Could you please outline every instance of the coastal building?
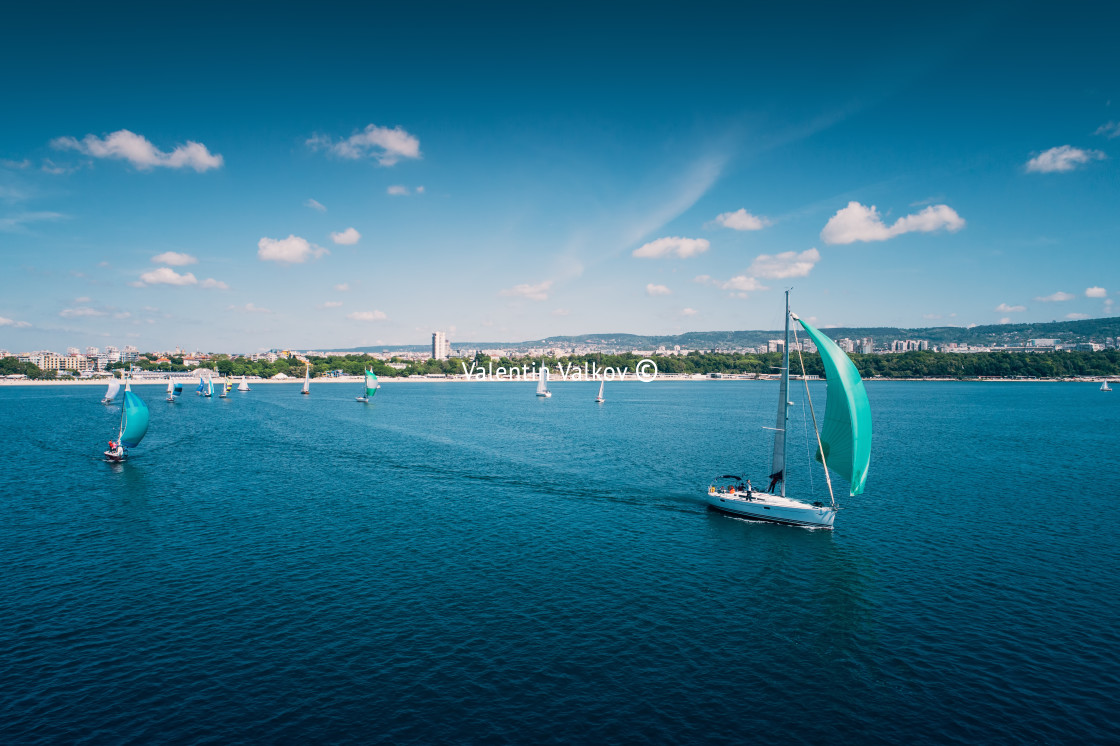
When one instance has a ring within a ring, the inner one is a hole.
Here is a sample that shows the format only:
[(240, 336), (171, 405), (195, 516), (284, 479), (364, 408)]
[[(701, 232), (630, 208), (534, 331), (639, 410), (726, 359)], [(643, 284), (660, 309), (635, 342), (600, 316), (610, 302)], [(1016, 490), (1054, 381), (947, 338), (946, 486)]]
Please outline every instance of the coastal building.
[(446, 335), (441, 331), (435, 331), (432, 335), (432, 350), (431, 357), (438, 360), (446, 359), (450, 354), (450, 345), (446, 338)]

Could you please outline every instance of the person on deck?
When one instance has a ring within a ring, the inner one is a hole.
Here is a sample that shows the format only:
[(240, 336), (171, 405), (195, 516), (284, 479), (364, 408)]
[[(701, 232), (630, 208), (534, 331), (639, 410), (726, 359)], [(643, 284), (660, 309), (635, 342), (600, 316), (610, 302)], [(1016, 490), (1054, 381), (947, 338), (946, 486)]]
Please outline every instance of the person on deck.
[(767, 490), (771, 495), (774, 491), (776, 486), (782, 479), (783, 474), (780, 470), (779, 472), (770, 475), (771, 482)]

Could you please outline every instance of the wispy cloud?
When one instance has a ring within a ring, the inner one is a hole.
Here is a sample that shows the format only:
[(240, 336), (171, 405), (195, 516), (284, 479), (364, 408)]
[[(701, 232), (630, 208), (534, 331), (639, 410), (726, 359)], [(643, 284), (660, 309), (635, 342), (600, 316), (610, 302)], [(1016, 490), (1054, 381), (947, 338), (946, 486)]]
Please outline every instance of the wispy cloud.
[(1027, 310), (1025, 306), (1019, 305), (1012, 306), (1005, 303), (1001, 303), (993, 310), (1000, 313), (1019, 312), (1023, 312)]
[(681, 310), (681, 315), (686, 316), (694, 316), (698, 314), (697, 310), (690, 308), (685, 308)]
[(749, 293), (757, 291), (764, 291), (770, 289), (760, 283), (757, 278), (744, 274), (732, 277), (725, 281), (716, 280), (706, 275), (701, 275), (694, 278), (694, 282), (705, 284), (709, 284), (722, 290), (728, 291), (736, 297), (747, 298)]
[(726, 212), (719, 215), (714, 219), (714, 223), (738, 231), (754, 231), (759, 230), (771, 224), (769, 220), (763, 217), (753, 215), (744, 208), (731, 212)]
[(557, 308), (552, 311), (551, 314), (558, 317), (565, 317), (570, 315), (570, 310), (565, 308)]
[(213, 278), (207, 278), (200, 283), (200, 287), (208, 289), (228, 290), (229, 286), (226, 282), (217, 280)]
[(305, 206), (320, 212), (326, 212), (327, 208), (321, 203), (314, 199), (310, 198), (303, 203)]
[(190, 254), (168, 251), (152, 257), (152, 262), (158, 264), (164, 264), (172, 266), (185, 266), (198, 263), (198, 259)]
[(424, 186), (417, 186), (414, 191), (404, 185), (392, 185), (387, 188), (387, 194), (394, 196), (401, 196), (420, 195), (424, 194), (425, 189)]
[(107, 311), (86, 306), (81, 307), (76, 307), (66, 308), (59, 312), (59, 316), (65, 318), (99, 317), (107, 315)]
[(646, 293), (650, 296), (664, 296), (671, 295), (672, 291), (667, 286), (658, 284), (650, 283), (646, 285)]
[(334, 286), (334, 290), (341, 292), (346, 292), (350, 290), (350, 287), (348, 283), (341, 283)]
[(30, 223), (46, 221), (53, 221), (65, 219), (69, 216), (60, 213), (41, 211), (39, 212), (27, 212), (3, 218), (0, 218), (0, 232), (22, 233), (26, 231), (26, 225)]
[(549, 290), (553, 283), (552, 279), (536, 284), (518, 284), (511, 288), (501, 290), (498, 295), (510, 297), (520, 297), (536, 301), (542, 301), (547, 300)]
[(274, 239), (263, 236), (258, 243), (258, 258), (263, 261), (274, 261), (280, 263), (304, 263), (310, 258), (318, 258), (330, 252), (326, 249), (309, 242), (305, 239), (291, 234), (287, 239)]
[(250, 302), (240, 306), (234, 305), (227, 306), (227, 310), (242, 313), (252, 313), (269, 314), (273, 312), (269, 309), (256, 306), (254, 303)]
[(52, 147), (61, 150), (74, 150), (96, 158), (118, 159), (127, 161), (140, 170), (149, 170), (156, 167), (177, 168), (189, 167), (199, 172), (221, 167), (224, 161), (220, 154), (212, 154), (205, 145), (192, 141), (177, 146), (170, 152), (161, 151), (142, 135), (123, 129), (101, 137), (91, 134), (86, 135), (81, 141), (69, 136), (57, 138), (51, 142)]
[(1041, 302), (1062, 302), (1071, 300), (1076, 297), (1072, 294), (1060, 291), (1058, 291), (1048, 296), (1036, 297), (1034, 300)]
[(346, 139), (335, 140), (329, 136), (317, 134), (308, 139), (306, 144), (314, 150), (324, 150), (337, 157), (354, 160), (369, 158), (376, 160), (380, 166), (391, 166), (403, 159), (417, 159), (421, 157), (419, 140), (399, 126), (391, 128), (370, 124), (363, 130), (356, 132)]
[(1099, 127), (1094, 133), (1096, 135), (1102, 135), (1110, 139), (1120, 137), (1120, 122), (1114, 121), (1109, 121), (1109, 122)]
[(354, 227), (350, 227), (340, 232), (332, 232), (330, 236), (333, 242), (340, 245), (352, 245), (357, 243), (361, 239), (361, 235)]
[(1105, 298), (1107, 295), (1106, 289), (1098, 286), (1090, 287), (1085, 290), (1085, 296), (1089, 298)]
[(1044, 173), (1065, 172), (1071, 171), (1079, 166), (1095, 160), (1103, 160), (1108, 157), (1102, 151), (1081, 149), (1066, 145), (1052, 148), (1041, 153), (1028, 161), (1025, 167), (1026, 172)]
[(695, 239), (679, 237), (664, 237), (647, 243), (631, 252), (634, 257), (643, 258), (660, 258), (670, 256), (676, 256), (680, 258), (686, 258), (700, 254), (708, 250), (711, 243), (705, 239)]
[(815, 265), (820, 259), (820, 255), (816, 248), (812, 248), (803, 252), (799, 253), (793, 251), (785, 252), (774, 255), (759, 255), (748, 269), (747, 274), (757, 277), (772, 279), (782, 279), (808, 276)]
[(337, 308), (342, 306), (344, 302), (338, 301), (327, 301), (323, 303), (318, 306), (323, 309), (333, 308)]
[(197, 278), (191, 273), (180, 274), (168, 267), (161, 267), (154, 270), (144, 273), (140, 275), (139, 282), (144, 285), (156, 285), (160, 284), (177, 286), (194, 285), (198, 283)]
[(0, 326), (4, 327), (8, 326), (16, 328), (26, 328), (32, 326), (29, 322), (11, 319), (6, 317), (0, 317)]
[(353, 312), (347, 315), (347, 318), (352, 320), (369, 322), (386, 320), (388, 318), (386, 314), (379, 310), (374, 310), (372, 311), (359, 311)]
[(1065, 315), (1065, 318), (1071, 320), (1081, 320), (1090, 318), (1090, 315), (1085, 313), (1072, 312)]
[(851, 201), (848, 205), (837, 212), (827, 223), (820, 235), (825, 242), (831, 244), (849, 244), (855, 242), (884, 241), (909, 232), (931, 232), (943, 229), (953, 232), (961, 230), (966, 222), (951, 208), (944, 204), (930, 206), (916, 213), (901, 217), (888, 227), (883, 221), (875, 206), (867, 207), (856, 201)]

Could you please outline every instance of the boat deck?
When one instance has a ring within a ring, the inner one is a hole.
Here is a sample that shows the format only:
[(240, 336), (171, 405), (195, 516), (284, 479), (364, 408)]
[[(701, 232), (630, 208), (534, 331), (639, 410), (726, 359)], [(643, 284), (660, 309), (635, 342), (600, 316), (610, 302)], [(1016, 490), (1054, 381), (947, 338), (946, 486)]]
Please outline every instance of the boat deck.
[(808, 502), (795, 500), (790, 498), (757, 491), (753, 491), (749, 494), (743, 490), (727, 493), (714, 493), (714, 496), (726, 499), (731, 499), (752, 504), (786, 508), (804, 509), (814, 507)]

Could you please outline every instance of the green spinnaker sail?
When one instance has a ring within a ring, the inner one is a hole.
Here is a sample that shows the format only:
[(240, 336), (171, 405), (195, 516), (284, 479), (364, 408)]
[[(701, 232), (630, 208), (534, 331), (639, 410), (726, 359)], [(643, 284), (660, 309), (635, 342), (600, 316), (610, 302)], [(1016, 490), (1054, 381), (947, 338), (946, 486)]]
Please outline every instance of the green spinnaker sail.
[(149, 411), (146, 405), (137, 395), (130, 391), (126, 391), (124, 395), (122, 428), (120, 438), (121, 445), (129, 448), (136, 447), (147, 432), (149, 424)]
[(854, 364), (833, 341), (798, 317), (799, 322), (815, 343), (821, 356), (826, 375), (827, 400), (823, 425), (820, 435), (823, 451), (829, 468), (850, 482), (850, 495), (860, 495), (864, 490), (870, 457), (872, 434), (872, 424), (870, 408), (865, 387)]
[(365, 370), (365, 392), (367, 399), (374, 396), (379, 385), (376, 374), (369, 370)]

